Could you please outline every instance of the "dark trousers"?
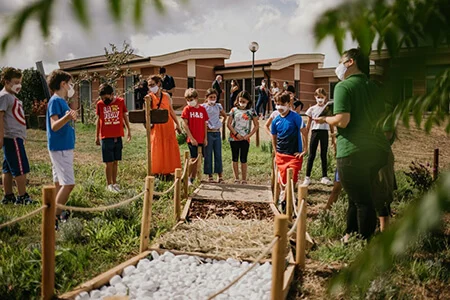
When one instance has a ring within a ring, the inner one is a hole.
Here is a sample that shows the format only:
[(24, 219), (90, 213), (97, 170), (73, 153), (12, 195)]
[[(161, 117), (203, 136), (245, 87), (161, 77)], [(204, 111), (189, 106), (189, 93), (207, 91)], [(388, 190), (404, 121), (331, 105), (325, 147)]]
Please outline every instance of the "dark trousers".
[(375, 231), (377, 221), (377, 217), (374, 202), (374, 188), (378, 179), (378, 172), (387, 162), (388, 152), (379, 151), (361, 151), (346, 157), (337, 159), (337, 166), (340, 179), (342, 185), (347, 194), (349, 199), (347, 215), (347, 224), (346, 233), (358, 233), (365, 239), (369, 239)]
[(240, 140), (242, 141), (230, 141), (230, 145), (232, 153), (232, 161), (234, 162), (238, 162), (239, 158), (241, 163), (247, 163), (248, 154), (249, 150), (249, 142), (245, 140)]
[(259, 99), (258, 100), (255, 109), (257, 114), (259, 114), (261, 110), (262, 112), (262, 116), (265, 116), (266, 112), (266, 110), (268, 99), (261, 98)]
[(312, 130), (310, 144), (309, 155), (307, 163), (306, 176), (310, 178), (311, 174), (313, 165), (316, 155), (319, 144), (320, 142), (321, 151), (322, 173), (322, 177), (327, 177), (327, 163), (328, 141), (328, 130)]

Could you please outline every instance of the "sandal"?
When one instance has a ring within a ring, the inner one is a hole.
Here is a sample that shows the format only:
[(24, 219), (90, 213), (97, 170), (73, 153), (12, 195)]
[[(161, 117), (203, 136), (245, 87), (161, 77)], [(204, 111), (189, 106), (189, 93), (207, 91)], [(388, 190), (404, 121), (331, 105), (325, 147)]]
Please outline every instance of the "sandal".
[(219, 177), (217, 181), (217, 183), (221, 184), (225, 183), (225, 182), (222, 177)]
[(209, 176), (208, 179), (209, 184), (210, 183), (214, 183), (214, 180), (212, 176)]
[(235, 179), (234, 182), (234, 184), (240, 184), (240, 181), (237, 179)]
[(243, 180), (242, 179), (241, 184), (247, 184), (247, 181), (245, 180)]

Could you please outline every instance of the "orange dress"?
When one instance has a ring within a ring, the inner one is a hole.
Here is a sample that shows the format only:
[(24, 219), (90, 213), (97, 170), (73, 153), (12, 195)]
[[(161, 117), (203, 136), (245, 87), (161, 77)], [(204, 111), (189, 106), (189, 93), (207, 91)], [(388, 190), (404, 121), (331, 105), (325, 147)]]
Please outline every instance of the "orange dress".
[[(176, 136), (174, 122), (170, 114), (170, 99), (167, 93), (163, 93), (162, 101), (160, 107), (160, 108), (169, 110), (169, 119), (167, 123), (163, 124), (154, 124), (151, 130), (151, 150), (152, 170), (152, 174), (170, 174), (174, 173), (176, 168), (181, 168), (180, 152)], [(152, 109), (156, 109), (160, 100), (157, 96), (151, 93), (152, 101), (151, 100)]]

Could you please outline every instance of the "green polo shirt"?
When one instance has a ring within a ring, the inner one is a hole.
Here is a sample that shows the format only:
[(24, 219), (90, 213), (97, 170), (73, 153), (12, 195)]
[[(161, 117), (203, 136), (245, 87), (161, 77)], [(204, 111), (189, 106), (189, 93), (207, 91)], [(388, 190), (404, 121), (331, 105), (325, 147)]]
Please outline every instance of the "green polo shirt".
[(343, 81), (337, 84), (334, 91), (334, 114), (345, 113), (350, 113), (350, 121), (346, 128), (338, 128), (337, 143), (337, 158), (346, 157), (360, 151), (367, 151), (371, 150), (388, 152), (390, 147), (388, 142), (384, 135), (379, 121), (383, 117), (385, 106), (384, 99), (382, 99), (379, 87), (364, 74), (356, 74), (350, 76)]

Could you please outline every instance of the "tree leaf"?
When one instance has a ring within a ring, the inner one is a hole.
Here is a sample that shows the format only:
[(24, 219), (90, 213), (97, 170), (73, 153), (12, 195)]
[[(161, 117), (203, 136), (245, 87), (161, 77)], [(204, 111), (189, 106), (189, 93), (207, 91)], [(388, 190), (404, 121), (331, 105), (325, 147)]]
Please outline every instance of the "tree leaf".
[(136, 26), (138, 26), (142, 25), (142, 9), (143, 11), (142, 4), (142, 0), (135, 0), (134, 7), (134, 22)]
[(113, 18), (120, 22), (122, 18), (122, 13), (121, 15), (122, 9), (122, 1), (120, 0), (108, 0), (109, 4), (110, 11)]
[(90, 24), (90, 21), (88, 17), (85, 0), (73, 0), (72, 4), (75, 16), (78, 20), (84, 27), (89, 28)]

